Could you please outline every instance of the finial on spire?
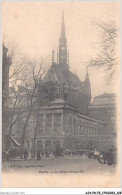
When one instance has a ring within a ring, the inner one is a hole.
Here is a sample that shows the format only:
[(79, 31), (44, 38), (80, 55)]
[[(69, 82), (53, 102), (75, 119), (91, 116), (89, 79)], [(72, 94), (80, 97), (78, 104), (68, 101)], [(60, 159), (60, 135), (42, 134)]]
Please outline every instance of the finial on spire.
[(62, 10), (62, 20), (61, 33), (61, 38), (64, 39), (65, 37), (65, 30), (64, 17), (64, 10)]
[(64, 10), (62, 8), (62, 21), (64, 21)]

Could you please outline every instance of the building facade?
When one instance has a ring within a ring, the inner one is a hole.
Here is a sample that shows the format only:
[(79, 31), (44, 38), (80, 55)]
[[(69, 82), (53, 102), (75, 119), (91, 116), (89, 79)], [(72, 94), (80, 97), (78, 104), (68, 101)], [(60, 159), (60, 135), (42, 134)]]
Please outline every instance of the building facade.
[[(35, 111), (31, 117), (29, 121), (27, 130), (26, 135), (25, 147), (27, 147), (29, 151), (33, 149), (34, 142), (35, 140), (36, 145), (36, 150), (39, 149), (47, 150), (48, 149), (51, 153), (58, 145), (66, 149), (69, 149), (74, 150), (72, 149), (82, 150), (87, 149), (87, 145), (91, 146), (92, 147), (97, 147), (98, 143), (97, 143), (99, 135), (102, 134), (104, 123), (100, 121), (81, 114), (78, 111), (78, 110), (68, 105), (63, 101), (57, 102), (56, 101), (49, 106), (41, 108), (40, 111), (36, 110)], [(21, 124), (18, 124), (18, 131), (20, 139), (21, 139), (21, 125), (23, 124), (21, 121)], [(18, 133), (17, 135), (16, 139), (17, 137), (18, 139)]]
[(109, 148), (114, 145), (115, 146), (116, 146), (117, 128), (116, 120), (117, 116), (117, 94), (111, 93), (105, 93), (100, 95), (96, 97), (95, 97), (93, 101), (89, 107), (89, 116), (95, 118), (96, 120), (100, 120), (104, 122), (105, 124), (104, 130), (103, 131), (103, 135), (101, 137), (101, 143), (102, 147), (104, 146), (107, 150), (108, 146)]
[(2, 55), (3, 53), (2, 58), (2, 105), (5, 109), (6, 106), (8, 109), (9, 103), (8, 99), (9, 101), (9, 68), (11, 64), (11, 62), (10, 57), (9, 59), (7, 52), (8, 54), (8, 50), (7, 47), (4, 46), (4, 43), (2, 48), (3, 50)]
[(8, 56), (8, 50), (5, 46), (3, 43), (2, 50), (2, 143), (3, 149), (7, 138), (6, 137), (6, 131), (9, 124), (9, 113), (10, 115), (9, 110), (9, 70), (11, 63), (11, 61), (9, 57)]

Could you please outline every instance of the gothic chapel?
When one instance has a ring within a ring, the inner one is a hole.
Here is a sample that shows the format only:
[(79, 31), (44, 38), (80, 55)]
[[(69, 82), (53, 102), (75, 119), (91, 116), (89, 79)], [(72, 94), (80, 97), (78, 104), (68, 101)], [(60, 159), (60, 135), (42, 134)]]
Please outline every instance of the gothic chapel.
[[(37, 122), (38, 126), (35, 143), (34, 140), (34, 131), (35, 127), (31, 120), (27, 130), (25, 143), (25, 147), (27, 147), (28, 151), (32, 151), (34, 142), (36, 146), (36, 150), (39, 149), (44, 151), (48, 151), (48, 153), (52, 153), (58, 145), (59, 146), (65, 149), (69, 149), (71, 150), (76, 149), (82, 150), (88, 142), (93, 143), (98, 146), (98, 137), (100, 132), (102, 132), (103, 124), (101, 121), (95, 119), (88, 116), (88, 107), (91, 101), (91, 90), (88, 72), (87, 70), (86, 75), (85, 82), (81, 82), (77, 75), (73, 73), (69, 70), (69, 55), (67, 49), (67, 40), (65, 32), (64, 13), (62, 13), (62, 17), (61, 34), (59, 40), (59, 49), (58, 53), (57, 62), (55, 62), (54, 57), (54, 50), (52, 53), (52, 62), (51, 66), (44, 79), (45, 82), (49, 81), (53, 81), (56, 85), (56, 98), (47, 105), (39, 108), (39, 112), (38, 117), (36, 117)], [(18, 137), (16, 134), (16, 140)]]
[(57, 83), (57, 96), (58, 100), (59, 98), (65, 101), (66, 104), (69, 105), (74, 108), (78, 109), (79, 113), (86, 115), (87, 115), (88, 107), (90, 103), (91, 99), (91, 90), (88, 72), (88, 70), (86, 74), (86, 78), (84, 82), (81, 82), (77, 75), (69, 71), (69, 55), (67, 49), (67, 41), (65, 33), (64, 14), (63, 12), (62, 14), (62, 20), (61, 33), (59, 41), (59, 50), (57, 59), (57, 63), (55, 62), (54, 61), (54, 50), (52, 53), (52, 64), (45, 78), (45, 81), (53, 80), (52, 81)]

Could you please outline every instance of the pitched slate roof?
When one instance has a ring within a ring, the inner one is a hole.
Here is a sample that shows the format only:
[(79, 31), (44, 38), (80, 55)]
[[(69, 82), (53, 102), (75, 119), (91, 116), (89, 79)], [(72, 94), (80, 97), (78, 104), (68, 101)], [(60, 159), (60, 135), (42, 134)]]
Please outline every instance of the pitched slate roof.
[(81, 82), (77, 75), (71, 72), (67, 69), (62, 69), (60, 65), (54, 64), (56, 65), (52, 65), (50, 70), (49, 71), (53, 70), (56, 74), (59, 81), (60, 82), (66, 84), (68, 86), (77, 87), (81, 88), (83, 86), (83, 82)]
[(102, 94), (98, 96), (95, 97), (92, 102), (92, 105), (97, 105), (95, 106), (100, 105), (106, 105), (115, 104), (116, 100), (117, 94), (113, 93), (106, 93)]

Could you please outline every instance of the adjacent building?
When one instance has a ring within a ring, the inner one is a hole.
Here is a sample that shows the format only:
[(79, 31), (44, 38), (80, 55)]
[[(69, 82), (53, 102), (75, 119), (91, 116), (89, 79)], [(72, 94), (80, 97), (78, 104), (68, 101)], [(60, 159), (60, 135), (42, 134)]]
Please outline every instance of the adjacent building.
[(8, 56), (8, 51), (7, 47), (5, 47), (4, 43), (2, 48), (3, 50), (2, 55), (3, 53), (2, 58), (2, 105), (4, 108), (9, 106), (9, 100), (8, 102), (9, 98), (9, 68), (11, 64), (11, 61), (9, 57)]
[(2, 144), (4, 147), (5, 143), (4, 145), (6, 138), (6, 132), (9, 122), (9, 70), (11, 63), (11, 61), (9, 57), (8, 56), (8, 50), (3, 43), (2, 50)]
[(117, 113), (117, 94), (113, 93), (104, 93), (94, 98), (90, 106), (89, 107), (89, 116), (95, 118), (97, 120), (99, 120), (104, 121), (105, 125), (103, 132), (103, 135), (101, 136), (101, 140), (100, 144), (103, 145), (100, 147), (107, 148), (113, 146), (111, 145), (116, 145), (117, 127), (116, 123)]

